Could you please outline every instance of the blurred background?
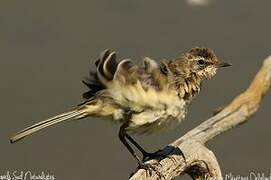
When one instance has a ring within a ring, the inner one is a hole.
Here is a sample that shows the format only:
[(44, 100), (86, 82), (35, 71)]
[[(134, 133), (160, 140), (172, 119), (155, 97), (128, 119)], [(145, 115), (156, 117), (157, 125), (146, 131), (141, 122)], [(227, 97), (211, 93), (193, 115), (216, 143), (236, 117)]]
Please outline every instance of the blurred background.
[[(246, 89), (253, 77), (260, 67), (264, 58), (271, 54), (270, 45), (271, 33), (270, 13), (271, 1), (241, 0), (211, 0), (202, 2), (198, 0), (187, 1), (177, 0), (166, 1), (160, 0), (113, 0), (71, 1), (41, 1), (29, 0), (19, 1), (1, 0), (0, 5), (0, 97), (1, 101), (0, 140), (0, 175), (12, 170), (23, 171), (29, 170), (37, 174), (43, 171), (54, 175), (56, 179), (64, 180), (83, 179), (110, 179), (114, 180), (127, 179), (130, 174), (137, 166), (135, 161), (118, 139), (118, 133), (119, 125), (107, 121), (90, 118), (79, 121), (67, 122), (44, 130), (15, 144), (10, 144), (8, 138), (11, 134), (43, 119), (61, 112), (78, 104), (82, 101), (81, 94), (87, 90), (80, 81), (88, 75), (89, 70), (94, 68), (94, 63), (102, 49), (111, 48), (117, 51), (120, 58), (131, 58), (139, 63), (144, 55), (158, 60), (173, 58), (195, 46), (201, 46), (213, 48), (220, 60), (231, 62), (234, 66), (220, 71), (215, 78), (203, 84), (203, 89), (193, 103), (185, 121), (173, 130), (166, 133), (135, 137), (147, 150), (154, 151), (168, 144), (205, 120), (212, 115), (213, 110), (230, 102), (232, 98)], [(209, 148), (215, 153), (220, 164), (223, 174), (229, 173), (246, 176), (252, 171), (269, 174), (271, 169), (270, 116), (271, 96), (270, 92), (264, 99), (258, 112), (253, 116), (249, 122), (217, 137), (208, 144)], [(182, 177), (177, 179), (186, 179), (189, 177)]]

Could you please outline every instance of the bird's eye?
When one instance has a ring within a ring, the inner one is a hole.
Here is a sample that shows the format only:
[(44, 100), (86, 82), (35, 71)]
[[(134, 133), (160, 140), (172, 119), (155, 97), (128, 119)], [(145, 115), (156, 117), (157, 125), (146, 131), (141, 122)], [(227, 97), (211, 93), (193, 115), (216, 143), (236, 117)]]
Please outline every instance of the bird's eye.
[(204, 65), (205, 63), (206, 62), (202, 59), (200, 59), (197, 61), (199, 65)]

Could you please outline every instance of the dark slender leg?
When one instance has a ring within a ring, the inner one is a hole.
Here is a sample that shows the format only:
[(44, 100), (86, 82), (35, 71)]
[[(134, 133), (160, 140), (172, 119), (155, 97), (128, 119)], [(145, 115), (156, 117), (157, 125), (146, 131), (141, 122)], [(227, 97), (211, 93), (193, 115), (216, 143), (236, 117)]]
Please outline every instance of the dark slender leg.
[(137, 160), (138, 164), (142, 164), (141, 160), (140, 159), (132, 148), (126, 140), (125, 138), (127, 133), (126, 132), (125, 128), (128, 126), (125, 124), (121, 126), (119, 132), (119, 138), (120, 140), (125, 146), (135, 159)]
[[(142, 160), (143, 162), (147, 161), (151, 159), (162, 158), (170, 158), (175, 164), (176, 160), (174, 158), (168, 155), (166, 155), (162, 153), (161, 154), (161, 150), (155, 151), (157, 152), (150, 153), (143, 149), (131, 136), (127, 133), (125, 135), (128, 140), (135, 146), (137, 147), (137, 148), (142, 154), (143, 155)], [(159, 161), (158, 164), (160, 165)]]
[[(158, 152), (150, 153), (148, 152), (141, 147), (130, 135), (126, 133), (126, 135), (125, 135), (130, 142), (137, 147), (140, 152), (141, 152), (143, 156), (142, 160), (143, 158), (143, 161), (151, 159), (154, 159), (158, 157), (163, 156), (163, 154), (160, 154), (160, 150), (156, 151)], [(167, 157), (169, 156), (164, 156)]]
[(126, 133), (126, 136), (129, 141), (138, 148), (138, 149), (143, 155), (144, 156), (146, 154), (150, 154), (142, 148), (130, 135)]
[(144, 164), (139, 158), (128, 142), (127, 142), (125, 138), (128, 138), (141, 152), (141, 150), (146, 153), (146, 151), (139, 145), (127, 134), (125, 129), (127, 126), (127, 124), (123, 124), (120, 128), (119, 133), (119, 138), (120, 140), (125, 146), (132, 155), (137, 161), (139, 165), (139, 168), (145, 169), (147, 174), (150, 173), (148, 174), (152, 175), (152, 169), (160, 178), (163, 177), (164, 177), (161, 173), (157, 171), (157, 170), (153, 165), (149, 164)]
[(126, 131), (124, 136), (141, 152), (143, 156), (142, 161), (144, 161), (157, 158), (158, 157), (162, 157), (164, 158), (169, 157), (169, 156), (161, 154), (161, 152), (160, 154), (161, 150), (156, 151), (158, 152), (150, 153), (148, 152), (141, 147)]

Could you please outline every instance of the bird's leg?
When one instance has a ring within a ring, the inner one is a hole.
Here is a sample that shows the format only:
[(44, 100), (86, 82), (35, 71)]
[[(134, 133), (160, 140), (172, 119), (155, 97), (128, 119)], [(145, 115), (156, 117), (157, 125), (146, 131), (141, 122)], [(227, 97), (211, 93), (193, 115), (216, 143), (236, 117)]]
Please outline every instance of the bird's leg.
[(147, 160), (156, 158), (158, 156), (154, 157), (154, 155), (157, 153), (150, 153), (143, 149), (129, 134), (126, 134), (127, 139), (134, 145), (135, 145), (142, 154), (143, 155), (142, 160), (143, 162)]
[(127, 124), (125, 124), (121, 126), (119, 132), (119, 138), (120, 140), (125, 146), (132, 155), (137, 161), (139, 166), (138, 168), (141, 169), (139, 168), (145, 169), (147, 174), (152, 175), (152, 169), (155, 173), (156, 172), (159, 177), (163, 177), (163, 175), (159, 172), (158, 172), (156, 168), (150, 164), (143, 164), (145, 163), (141, 161), (135, 152), (127, 141), (126, 141), (125, 137), (132, 141), (138, 145), (136, 145), (134, 144), (137, 148), (140, 147), (140, 149), (144, 151), (146, 151), (142, 148), (133, 140), (131, 140), (132, 138), (128, 135), (127, 137), (127, 133), (125, 129), (127, 126)]
[(137, 147), (137, 148), (143, 155), (143, 157), (149, 155), (147, 154), (151, 154), (149, 153), (142, 148), (130, 135), (126, 133), (126, 135), (125, 135), (128, 140), (136, 147)]
[(127, 132), (125, 132), (125, 136), (137, 149), (141, 152), (143, 156), (142, 160), (145, 161), (147, 159), (153, 159), (159, 156), (159, 154), (157, 154), (161, 151), (160, 150), (154, 153), (150, 153), (148, 152), (133, 139)]
[(127, 133), (126, 132), (125, 128), (128, 126), (125, 124), (121, 126), (119, 132), (119, 138), (120, 140), (125, 146), (135, 159), (137, 160), (138, 164), (141, 164), (142, 163), (140, 159), (130, 145), (126, 140), (125, 138)]
[(143, 149), (131, 136), (127, 133), (125, 135), (128, 140), (135, 146), (137, 147), (140, 152), (141, 152), (143, 156), (142, 160), (143, 162), (151, 159), (155, 159), (160, 157), (161, 158), (168, 158), (172, 159), (173, 158), (168, 155), (166, 155), (162, 153), (161, 154), (161, 150), (155, 151), (157, 152), (150, 153)]

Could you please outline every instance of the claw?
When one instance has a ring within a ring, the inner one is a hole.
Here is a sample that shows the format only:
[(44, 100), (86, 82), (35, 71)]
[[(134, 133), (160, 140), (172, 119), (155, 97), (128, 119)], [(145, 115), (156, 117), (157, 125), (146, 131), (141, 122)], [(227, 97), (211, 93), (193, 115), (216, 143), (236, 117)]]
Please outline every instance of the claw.
[[(164, 154), (163, 155), (162, 150), (159, 150), (153, 153), (147, 153), (143, 154), (143, 158), (142, 161), (145, 162), (152, 159), (158, 159), (156, 158), (162, 159), (169, 158), (171, 161), (172, 159), (172, 161), (175, 165), (176, 163), (177, 162), (175, 158), (170, 155)], [(158, 162), (160, 166), (162, 166), (160, 162)]]
[(144, 169), (146, 173), (146, 176), (152, 176), (152, 172), (154, 171), (157, 175), (159, 178), (160, 179), (164, 178), (165, 179), (166, 179), (164, 175), (158, 171), (158, 170), (155, 166), (151, 164), (139, 163), (138, 169)]

